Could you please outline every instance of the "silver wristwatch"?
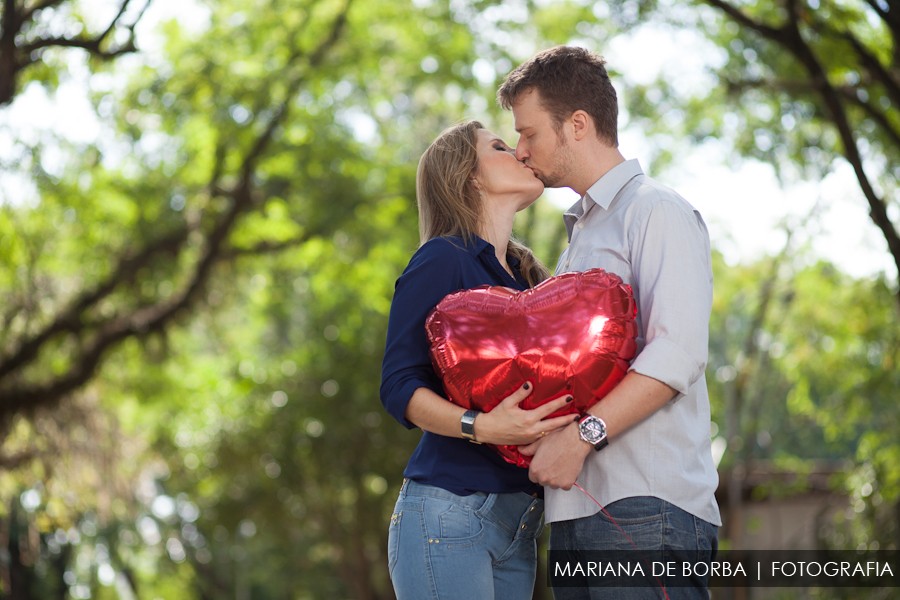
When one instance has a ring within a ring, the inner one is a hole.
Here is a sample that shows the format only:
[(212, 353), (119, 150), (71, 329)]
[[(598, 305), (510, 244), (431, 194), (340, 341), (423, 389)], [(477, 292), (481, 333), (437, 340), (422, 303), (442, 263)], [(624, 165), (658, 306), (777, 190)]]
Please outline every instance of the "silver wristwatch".
[(477, 441), (475, 437), (474, 425), (475, 419), (480, 413), (475, 410), (467, 410), (462, 416), (460, 421), (461, 423), (461, 431), (463, 438), (467, 439), (471, 442), (478, 444), (482, 442)]
[(586, 413), (578, 422), (579, 434), (582, 440), (593, 446), (596, 451), (599, 451), (608, 445), (607, 430), (605, 422), (601, 419), (595, 416)]

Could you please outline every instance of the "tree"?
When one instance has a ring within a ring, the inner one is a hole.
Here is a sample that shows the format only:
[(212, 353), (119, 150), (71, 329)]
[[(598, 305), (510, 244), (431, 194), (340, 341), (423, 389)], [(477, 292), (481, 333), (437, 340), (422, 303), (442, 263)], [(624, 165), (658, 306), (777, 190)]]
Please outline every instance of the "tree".
[[(403, 467), (418, 436), (389, 421), (377, 400), (380, 359), (393, 283), (417, 245), (413, 180), (416, 160), (427, 143), (445, 126), (463, 117), (478, 117), (509, 135), (510, 121), (493, 103), (497, 82), (514, 64), (539, 47), (612, 27), (579, 2), (539, 5), (526, 15), (496, 3), (292, 1), (255, 3), (215, 2), (201, 31), (188, 31), (176, 21), (165, 24), (162, 54), (133, 53), (124, 61), (93, 63), (88, 92), (104, 133), (88, 144), (52, 134), (35, 141), (10, 136), (21, 159), (2, 165), (34, 185), (30, 197), (0, 205), (0, 542), (11, 560), (0, 566), (2, 593), (48, 598), (66, 591), (106, 598), (112, 584), (139, 597), (392, 597), (384, 566), (387, 524)], [(828, 276), (824, 267), (810, 274), (799, 319), (825, 323), (811, 301), (845, 289), (844, 310), (867, 310), (884, 327), (883, 289)], [(814, 407), (836, 401), (824, 390), (837, 382), (836, 354), (828, 372), (802, 368), (762, 346), (758, 355), (777, 367), (768, 385), (808, 391)], [(810, 353), (803, 327), (786, 331), (751, 320), (753, 300), (741, 295), (760, 273), (759, 265), (717, 273), (737, 295), (719, 310), (736, 315), (737, 333), (774, 330)], [(565, 238), (545, 205), (523, 216), (516, 231), (552, 265)], [(863, 356), (895, 361), (875, 325), (841, 333), (840, 348), (853, 350), (853, 382), (871, 375)], [(895, 472), (880, 457), (859, 473), (891, 499)], [(60, 65), (48, 50), (24, 73), (52, 87)], [(898, 383), (884, 376), (867, 388), (841, 388), (843, 393), (870, 393), (889, 412), (882, 390)], [(797, 392), (804, 423), (829, 421)], [(730, 337), (711, 364), (730, 365), (735, 348)], [(873, 427), (867, 448), (890, 441), (889, 432)], [(78, 14), (56, 12), (54, 24), (78, 23)], [(848, 342), (856, 333), (866, 340), (865, 352)], [(750, 380), (746, 397), (766, 397)]]
[[(416, 246), (413, 174), (419, 152), (440, 129), (479, 108), (490, 115), (493, 91), (472, 73), (477, 56), (465, 16), (438, 5), (421, 7), (301, 0), (248, 10), (243, 3), (218, 3), (200, 36), (168, 23), (166, 55), (142, 57), (111, 78), (91, 78), (92, 101), (108, 128), (96, 143), (80, 145), (53, 138), (21, 149), (36, 198), (0, 206), (0, 284), (5, 322), (0, 337), (0, 414), (3, 418), (2, 460), (15, 468), (0, 477), (0, 495), (16, 562), (5, 581), (19, 593), (41, 595), (75, 585), (97, 590), (109, 583), (100, 574), (120, 574), (134, 593), (176, 597), (267, 596), (305, 589), (317, 596), (390, 597), (382, 561), (387, 519), (415, 434), (386, 426), (377, 399), (378, 368), (393, 281)], [(46, 468), (69, 440), (58, 419), (88, 399), (87, 418), (108, 417), (108, 427), (79, 430), (89, 443), (73, 472), (92, 469), (99, 455), (120, 467), (125, 481), (108, 511), (98, 511), (90, 483), (78, 504), (59, 500), (78, 488), (62, 472)], [(51, 168), (41, 156), (53, 147), (66, 157)]]
[[(135, 43), (135, 29), (149, 5), (149, 0), (136, 10), (131, 10), (131, 0), (123, 0), (116, 13), (100, 31), (94, 32), (88, 31), (89, 25), (82, 16), (72, 11), (74, 2), (63, 0), (36, 0), (29, 2), (22, 0), (5, 0), (0, 8), (0, 106), (9, 104), (19, 91), (23, 80), (55, 81), (51, 65), (55, 62), (46, 58), (52, 49), (81, 49), (98, 61), (108, 61), (137, 50)], [(67, 15), (64, 20), (59, 19), (60, 14)], [(61, 32), (59, 26), (62, 22), (65, 26)], [(30, 72), (36, 72), (28, 77), (22, 77)]]
[[(297, 38), (286, 40), (278, 82), (262, 80), (270, 93), (233, 137), (228, 132), (235, 129), (234, 119), (229, 125), (227, 108), (214, 117), (218, 128), (204, 141), (207, 162), (188, 177), (180, 178), (174, 191), (166, 181), (158, 180), (156, 192), (162, 197), (185, 196), (184, 206), (173, 201), (140, 208), (127, 236), (105, 238), (99, 248), (73, 248), (80, 253), (87, 249), (80, 267), (93, 263), (95, 276), (77, 283), (78, 292), (70, 296), (60, 291), (61, 275), (79, 278), (77, 273), (58, 274), (56, 281), (39, 282), (35, 277), (48, 262), (50, 253), (68, 250), (27, 234), (12, 242), (12, 254), (30, 255), (32, 275), (8, 305), (7, 335), (0, 365), (0, 420), (20, 412), (53, 404), (91, 380), (106, 352), (126, 338), (160, 333), (184, 311), (198, 303), (217, 263), (234, 250), (228, 239), (246, 214), (259, 209), (267, 197), (258, 186), (259, 169), (302, 86), (340, 39), (346, 20), (346, 6), (324, 19), (322, 34), (303, 40), (301, 27)], [(82, 197), (87, 212), (97, 208), (75, 185), (67, 190), (65, 184), (43, 193), (39, 210), (46, 213), (54, 203), (60, 207), (70, 205), (73, 197)], [(47, 378), (47, 354), (55, 351), (68, 355)], [(141, 140), (152, 132), (132, 129), (130, 144), (139, 151)], [(162, 290), (150, 291), (142, 281), (158, 281), (164, 277), (172, 283)], [(115, 217), (100, 207), (100, 214), (82, 214), (97, 224)], [(44, 299), (57, 299), (56, 303), (37, 302), (37, 293)], [(311, 234), (306, 230), (295, 241), (301, 241)], [(14, 285), (15, 275), (6, 281)], [(260, 247), (242, 249), (256, 252)]]
[[(882, 235), (900, 274), (900, 234), (893, 212), (897, 206), (897, 182), (900, 175), (900, 49), (900, 15), (895, 4), (876, 0), (806, 2), (798, 0), (765, 0), (749, 3), (732, 3), (725, 0), (703, 0), (695, 10), (663, 3), (619, 3), (619, 19), (630, 28), (652, 14), (675, 25), (701, 29), (710, 42), (718, 83), (694, 96), (677, 92), (677, 82), (662, 80), (643, 86), (632, 106), (635, 115), (672, 114), (681, 118), (665, 119), (665, 128), (680, 127), (696, 142), (717, 137), (729, 140), (739, 154), (768, 162), (782, 177), (823, 177), (841, 159), (851, 166), (873, 222)], [(900, 302), (900, 286), (895, 287)]]
[[(895, 516), (900, 504), (900, 472), (892, 462), (900, 451), (892, 433), (898, 427), (893, 388), (898, 384), (897, 328), (890, 324), (895, 317), (891, 291), (885, 279), (853, 280), (823, 261), (808, 263), (802, 251), (788, 245), (780, 255), (747, 265), (727, 265), (717, 255), (715, 263), (716, 295), (712, 321), (708, 375), (713, 403), (713, 419), (728, 447), (719, 470), (728, 489), (729, 518), (722, 532), (730, 544), (740, 547), (745, 524), (741, 521), (740, 488), (743, 474), (759, 464), (784, 468), (799, 476), (819, 463), (841, 463), (843, 473), (831, 484), (851, 499), (851, 507), (841, 519), (821, 531), (822, 543), (839, 548), (897, 548), (900, 533)], [(771, 481), (767, 492), (779, 494), (778, 481)]]

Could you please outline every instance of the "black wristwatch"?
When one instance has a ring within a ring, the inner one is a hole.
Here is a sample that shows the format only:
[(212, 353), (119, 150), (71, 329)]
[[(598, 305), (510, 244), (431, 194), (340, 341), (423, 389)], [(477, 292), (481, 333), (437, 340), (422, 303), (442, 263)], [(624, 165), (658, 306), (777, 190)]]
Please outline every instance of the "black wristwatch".
[(605, 422), (601, 419), (595, 416), (585, 413), (578, 423), (579, 430), (579, 434), (582, 440), (592, 445), (595, 451), (599, 451), (608, 445), (607, 430)]
[(461, 425), (461, 432), (463, 437), (473, 443), (480, 444), (481, 442), (477, 441), (475, 437), (474, 424), (475, 419), (481, 412), (474, 410), (467, 410), (462, 416), (460, 421)]

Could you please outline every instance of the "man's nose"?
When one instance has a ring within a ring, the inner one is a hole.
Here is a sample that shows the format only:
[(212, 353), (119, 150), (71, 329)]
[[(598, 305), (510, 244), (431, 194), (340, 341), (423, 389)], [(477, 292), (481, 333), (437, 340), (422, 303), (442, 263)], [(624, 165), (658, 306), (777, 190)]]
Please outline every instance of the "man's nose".
[(520, 141), (516, 146), (515, 151), (515, 155), (518, 160), (524, 162), (529, 156), (528, 152), (524, 145)]

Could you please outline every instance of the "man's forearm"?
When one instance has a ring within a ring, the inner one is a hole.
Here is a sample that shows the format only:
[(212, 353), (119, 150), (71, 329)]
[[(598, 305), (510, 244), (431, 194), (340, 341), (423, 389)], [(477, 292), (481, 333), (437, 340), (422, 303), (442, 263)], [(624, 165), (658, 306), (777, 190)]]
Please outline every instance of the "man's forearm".
[(606, 423), (608, 436), (612, 444), (615, 437), (648, 418), (664, 406), (676, 396), (676, 390), (653, 378), (631, 370), (616, 387), (604, 398), (593, 406), (588, 412), (600, 418)]

